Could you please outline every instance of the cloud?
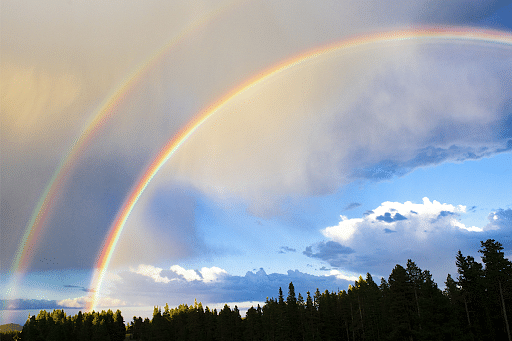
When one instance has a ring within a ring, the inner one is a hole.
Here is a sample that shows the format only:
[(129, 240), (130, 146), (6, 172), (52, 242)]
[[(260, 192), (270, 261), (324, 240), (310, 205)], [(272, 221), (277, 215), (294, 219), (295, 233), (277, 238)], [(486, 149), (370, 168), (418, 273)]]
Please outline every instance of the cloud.
[[(342, 215), (338, 225), (325, 228), (322, 233), (336, 243), (341, 250), (353, 250), (353, 252), (342, 254), (342, 258), (338, 258), (326, 256), (319, 257), (330, 265), (346, 271), (365, 271), (382, 276), (386, 276), (395, 264), (403, 264), (410, 258), (426, 269), (432, 269), (437, 281), (441, 283), (445, 278), (447, 273), (454, 273), (454, 258), (458, 250), (476, 250), (479, 246), (478, 241), (493, 237), (498, 240), (506, 234), (511, 225), (511, 210), (499, 209), (489, 215), (489, 223), (486, 227), (468, 226), (459, 220), (467, 211), (466, 206), (443, 203), (424, 197), (422, 203), (404, 202), (385, 202), (360, 218), (354, 218), (350, 219)], [(314, 253), (308, 248), (304, 254), (311, 257)]]
[(170, 283), (168, 282), (172, 281), (166, 276), (167, 277), (163, 277), (159, 274), (161, 273), (163, 269), (159, 268), (149, 265), (140, 264), (137, 269), (131, 269), (129, 270), (137, 274), (145, 276), (151, 278), (156, 282)]
[(27, 299), (11, 299), (9, 300), (5, 299), (0, 300), (0, 305), (2, 309), (11, 310), (39, 309), (60, 309), (63, 307), (55, 300), (49, 300)]
[(395, 233), (398, 232), (387, 228), (385, 228), (384, 231), (386, 233)]
[(351, 203), (346, 206), (344, 210), (351, 210), (361, 206), (363, 204), (359, 203), (353, 202), (355, 203)]
[[(341, 216), (342, 221), (336, 226), (328, 227), (323, 230), (323, 234), (335, 240), (348, 241), (358, 234), (365, 233), (366, 228), (375, 231), (387, 229), (391, 231), (412, 233), (416, 234), (418, 238), (424, 238), (426, 234), (439, 229), (447, 227), (458, 228), (466, 230), (477, 229), (479, 228), (467, 227), (463, 224), (457, 221), (453, 216), (465, 212), (466, 208), (462, 205), (454, 206), (450, 204), (442, 204), (437, 201), (431, 201), (425, 197), (422, 204), (415, 204), (409, 201), (404, 203), (392, 202), (385, 202), (368, 214), (361, 218), (357, 218), (349, 219), (345, 216)], [(394, 229), (387, 227), (390, 223)], [(397, 211), (392, 215), (389, 211)]]
[[(279, 286), (285, 293), (290, 282), (294, 284), (296, 293), (301, 293), (304, 298), (307, 291), (314, 292), (316, 288), (334, 290), (345, 288), (352, 282), (354, 276), (345, 274), (341, 270), (321, 276), (317, 276), (301, 272), (297, 270), (290, 270), (285, 274), (274, 273), (268, 274), (261, 268), (257, 271), (249, 271), (243, 276), (234, 276), (219, 268), (204, 268), (200, 271), (186, 269), (174, 264), (171, 268), (181, 273), (187, 272), (194, 275), (186, 277), (181, 275), (168, 282), (160, 280), (159, 277), (168, 277), (169, 272), (178, 273), (171, 270), (161, 270), (159, 274), (155, 275), (152, 270), (146, 273), (134, 269), (120, 272), (118, 280), (112, 281), (109, 295), (134, 304), (149, 305), (163, 305), (167, 303), (175, 305), (192, 302), (196, 299), (206, 304), (232, 302), (255, 301), (259, 302), (264, 301), (266, 297), (277, 297)], [(211, 279), (207, 274), (211, 272), (215, 273), (215, 279)], [(143, 268), (160, 269), (153, 266), (144, 265)]]
[(86, 288), (81, 286), (71, 285), (64, 285), (65, 288), (76, 288), (82, 290), (80, 291), (91, 292), (95, 292), (95, 290), (93, 289)]
[(316, 258), (328, 262), (331, 266), (338, 267), (343, 265), (347, 260), (346, 256), (355, 252), (356, 251), (348, 247), (344, 246), (337, 242), (331, 241), (326, 242), (321, 242), (311, 246), (307, 246), (303, 254), (311, 258)]
[[(329, 194), (354, 181), (367, 180), (382, 181), (407, 174), (417, 168), (433, 166), (447, 162), (462, 162), (491, 156), (507, 149), (509, 139), (500, 133), (509, 121), (505, 107), (512, 91), (512, 85), (503, 76), (509, 73), (512, 60), (507, 49), (493, 48), (482, 54), (475, 52), (477, 47), (463, 42), (426, 44), (416, 41), (402, 41), (379, 45), (379, 57), (373, 55), (374, 50), (359, 48), (328, 56), (321, 55), (314, 61), (306, 61), (252, 87), (222, 107), (192, 135), (182, 149), (178, 150), (166, 169), (204, 193), (216, 198), (235, 197), (245, 200), (251, 213), (265, 217), (283, 213), (281, 206), (288, 197)], [(333, 74), (343, 73), (345, 77), (334, 77)]]
[(226, 270), (216, 267), (210, 267), (212, 268), (203, 267), (200, 271), (192, 270), (188, 270), (178, 265), (174, 265), (170, 267), (170, 270), (165, 270), (161, 268), (150, 265), (139, 264), (139, 265), (136, 269), (130, 268), (130, 272), (150, 278), (157, 283), (168, 283), (179, 280), (188, 282), (197, 281), (208, 283), (217, 281), (227, 274)]
[(486, 230), (493, 230), (512, 229), (512, 209), (499, 209), (490, 213), (488, 216), (489, 223), (483, 228)]
[(396, 221), (404, 220), (408, 219), (399, 213), (395, 213), (392, 217), (390, 212), (387, 212), (383, 215), (377, 216), (376, 219), (377, 220), (383, 221), (389, 223), (395, 222)]
[[(164, 144), (194, 117), (244, 81), (280, 62), (307, 50), (382, 27), (410, 27), (413, 22), (455, 22), (484, 17), (494, 2), (484, 1), (483, 5), (467, 6), (467, 1), (396, 1), (392, 2), (308, 1), (265, 4), (254, 2), (234, 6), (211, 21), (201, 21), (219, 8), (203, 3), (149, 1), (126, 3), (121, 12), (115, 3), (54, 1), (49, 4), (33, 1), (4, 0), (1, 22), (2, 40), (0, 64), (1, 180), (0, 217), (1, 227), (0, 254), (1, 272), (11, 265), (34, 209), (62, 161), (67, 157), (98, 111), (118, 89), (128, 89), (88, 139), (75, 162), (65, 176), (47, 211), (47, 221), (32, 252), (31, 270), (88, 269), (94, 265), (110, 225), (136, 181)], [(244, 201), (252, 214), (267, 217), (285, 212), (279, 205), (289, 197), (333, 193), (349, 182), (361, 179), (381, 180), (405, 174), (416, 167), (483, 157), (512, 149), (510, 114), (502, 112), (510, 109), (510, 50), (461, 42), (452, 47), (430, 41), (426, 46), (405, 41), (380, 45), (378, 50), (358, 48), (305, 63), (257, 86), (232, 101), (186, 141), (176, 155), (162, 169), (131, 214), (111, 265), (156, 264), (161, 257), (173, 259), (196, 256), (204, 245), (194, 226), (194, 196), (161, 185), (183, 185), (220, 200), (226, 197)], [(216, 270), (162, 270), (146, 268), (130, 275), (164, 283), (178, 277), (216, 281), (223, 275)], [(148, 64), (143, 63), (184, 32), (193, 32), (175, 49)], [(125, 87), (135, 69), (142, 64), (150, 66), (131, 87)], [(345, 224), (347, 239), (356, 232), (348, 227), (359, 223), (351, 220)], [(205, 24), (192, 30), (189, 24), (198, 20)], [(165, 206), (171, 199), (177, 204)]]
[(219, 281), (221, 278), (227, 275), (227, 271), (223, 269), (216, 267), (206, 268), (208, 267), (202, 267), (200, 272), (203, 282), (207, 283)]
[(396, 176), (403, 176), (419, 167), (432, 166), (448, 161), (455, 162), (461, 162), (467, 160), (475, 160), (490, 156), (494, 154), (504, 152), (509, 150), (509, 142), (504, 142), (506, 143), (490, 148), (482, 146), (478, 147), (464, 147), (455, 145), (445, 148), (431, 146), (420, 149), (415, 156), (411, 159), (403, 161), (389, 160), (384, 160), (368, 167), (355, 170), (352, 175), (355, 178), (361, 178), (379, 181), (389, 179)]
[[(81, 297), (73, 298), (69, 298), (58, 301), (57, 300), (57, 304), (62, 308), (84, 308), (90, 304), (93, 298), (86, 296)], [(127, 306), (126, 302), (122, 301), (123, 300), (107, 297), (100, 297), (97, 304), (97, 308), (107, 307), (109, 308)]]
[(282, 248), (281, 246), (278, 253), (282, 254), (285, 253), (292, 252), (296, 252), (296, 249), (291, 248), (286, 246), (282, 246)]
[[(80, 308), (84, 308), (91, 302), (92, 298), (88, 296), (81, 296), (81, 297), (62, 299), (64, 300), (50, 300), (28, 299), (12, 299), (8, 300), (4, 299), (0, 300), (1, 309), (10, 310), (49, 309)], [(126, 302), (121, 300), (108, 297), (101, 297), (98, 303), (98, 307), (115, 307), (126, 306)]]
[(330, 271), (329, 276), (335, 276), (336, 278), (354, 282), (358, 280), (358, 277), (354, 276), (347, 275), (338, 270), (334, 269)]

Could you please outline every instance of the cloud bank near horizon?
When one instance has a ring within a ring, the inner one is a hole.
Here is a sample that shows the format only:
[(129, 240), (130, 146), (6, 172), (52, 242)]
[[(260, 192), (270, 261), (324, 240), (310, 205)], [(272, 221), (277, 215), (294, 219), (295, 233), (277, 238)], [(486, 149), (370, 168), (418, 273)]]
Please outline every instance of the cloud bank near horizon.
[(475, 255), (480, 246), (479, 241), (490, 239), (495, 239), (503, 243), (507, 249), (509, 241), (507, 237), (512, 229), (511, 209), (498, 209), (488, 215), (489, 224), (481, 227), (464, 225), (460, 220), (467, 211), (466, 206), (443, 203), (424, 197), (422, 203), (404, 202), (384, 202), (379, 206), (366, 212), (359, 218), (348, 218), (342, 215), (338, 225), (327, 227), (320, 232), (330, 241), (315, 244), (307, 247), (303, 254), (308, 257), (320, 259), (331, 267), (348, 271), (366, 271), (378, 276), (387, 276), (395, 264), (404, 264), (408, 259), (412, 259), (422, 268), (431, 270), (437, 283), (441, 285), (449, 272), (455, 277), (455, 257), (458, 250)]

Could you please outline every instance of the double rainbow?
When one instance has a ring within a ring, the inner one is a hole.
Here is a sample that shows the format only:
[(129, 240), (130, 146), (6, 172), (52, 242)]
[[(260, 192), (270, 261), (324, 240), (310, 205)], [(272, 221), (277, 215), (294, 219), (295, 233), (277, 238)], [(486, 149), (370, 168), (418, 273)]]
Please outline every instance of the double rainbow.
[(95, 289), (87, 309), (91, 310), (95, 309), (99, 301), (99, 295), (103, 280), (128, 217), (147, 186), (165, 163), (169, 160), (185, 141), (205, 122), (233, 99), (258, 84), (275, 75), (309, 60), (341, 50), (379, 42), (387, 42), (403, 40), (427, 40), (431, 39), (446, 40), (460, 40), (507, 45), (512, 45), (512, 34), (500, 31), (458, 27), (426, 27), (414, 29), (385, 31), (376, 33), (358, 36), (314, 49), (293, 57), (272, 67), (234, 88), (205, 110), (199, 113), (164, 146), (142, 176), (125, 201), (115, 220), (111, 226), (98, 259), (90, 287)]

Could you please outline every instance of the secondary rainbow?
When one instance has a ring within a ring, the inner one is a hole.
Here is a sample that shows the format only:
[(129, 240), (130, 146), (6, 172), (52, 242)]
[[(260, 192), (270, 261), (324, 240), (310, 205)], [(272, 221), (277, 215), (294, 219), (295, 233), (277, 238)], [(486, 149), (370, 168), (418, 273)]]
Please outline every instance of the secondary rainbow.
[(87, 308), (91, 310), (95, 309), (99, 301), (99, 295), (104, 277), (125, 224), (132, 210), (148, 185), (161, 168), (173, 155), (186, 140), (206, 121), (232, 99), (276, 74), (284, 71), (313, 58), (340, 50), (372, 43), (416, 39), (432, 39), (477, 41), (512, 46), (512, 34), (508, 32), (461, 27), (422, 27), (413, 29), (399, 30), (391, 30), (357, 36), (311, 50), (284, 61), (260, 73), (233, 89), (213, 104), (201, 112), (172, 138), (161, 150), (142, 176), (125, 201), (110, 229), (98, 258), (91, 284), (91, 287), (95, 289)]
[(53, 174), (39, 200), (24, 231), (12, 264), (10, 268), (11, 274), (6, 294), (8, 298), (15, 298), (16, 288), (20, 284), (33, 256), (35, 245), (39, 239), (44, 229), (44, 225), (61, 190), (77, 162), (91, 141), (101, 128), (116, 115), (118, 106), (122, 103), (123, 99), (128, 98), (131, 92), (147, 73), (155, 65), (177, 46), (193, 33), (198, 31), (227, 11), (245, 2), (241, 0), (232, 0), (223, 5), (200, 16), (190, 23), (177, 35), (169, 42), (163, 46), (137, 67), (117, 86), (115, 91), (109, 94), (94, 112), (91, 120), (87, 123), (79, 136), (70, 147)]

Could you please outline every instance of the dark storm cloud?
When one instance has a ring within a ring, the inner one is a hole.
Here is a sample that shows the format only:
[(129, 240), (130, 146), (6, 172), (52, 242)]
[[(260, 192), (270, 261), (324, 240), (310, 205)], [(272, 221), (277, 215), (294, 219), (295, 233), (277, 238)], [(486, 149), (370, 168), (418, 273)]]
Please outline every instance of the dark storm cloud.
[(32, 270), (81, 269), (87, 269), (93, 266), (111, 224), (121, 204), (136, 178), (136, 172), (141, 166), (115, 157), (108, 159), (89, 158), (81, 161), (68, 181), (68, 186), (61, 197), (66, 199), (56, 201), (53, 211), (43, 227), (43, 231), (35, 247), (34, 259), (38, 260), (30, 264)]
[(426, 3), (419, 15), (419, 20), (426, 23), (437, 23), (444, 22), (444, 23), (469, 25), (478, 23), (492, 15), (493, 13), (501, 8), (510, 4), (509, 0), (473, 1), (467, 0), (456, 4), (448, 2), (443, 3), (437, 2), (432, 2)]

